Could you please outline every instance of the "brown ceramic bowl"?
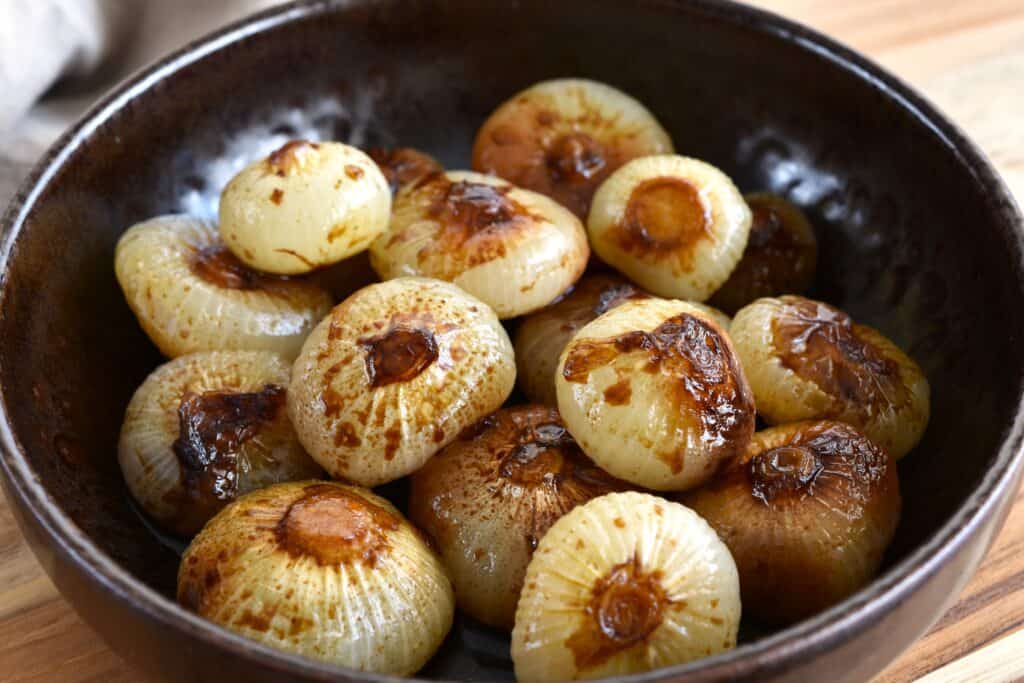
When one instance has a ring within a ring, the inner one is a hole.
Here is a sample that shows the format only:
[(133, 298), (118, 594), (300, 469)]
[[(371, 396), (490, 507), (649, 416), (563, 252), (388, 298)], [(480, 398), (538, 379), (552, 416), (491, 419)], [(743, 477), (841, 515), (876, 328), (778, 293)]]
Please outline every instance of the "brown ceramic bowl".
[[(0, 360), (3, 482), (20, 524), (46, 570), (82, 615), (126, 660), (156, 679), (226, 681), (386, 680), (286, 655), (238, 637), (179, 608), (172, 599), (177, 555), (147, 530), (131, 506), (117, 466), (114, 445), (130, 393), (160, 360), (124, 303), (113, 274), (113, 247), (126, 226), (154, 214), (178, 210), (212, 214), (217, 191), (244, 160), (292, 135), (319, 135), (364, 145), (400, 142), (426, 149), (451, 166), (466, 166), (475, 129), (501, 100), (537, 80), (570, 75), (606, 80), (639, 98), (657, 114), (684, 153), (709, 160), (733, 176), (742, 189), (780, 191), (805, 208), (818, 228), (822, 251), (816, 293), (886, 332), (923, 364), (932, 384), (933, 416), (925, 440), (900, 466), (906, 511), (882, 574), (867, 589), (811, 620), (774, 633), (745, 622), (742, 645), (731, 653), (622, 681), (866, 680), (929, 628), (966, 583), (1002, 522), (1021, 475), (1024, 284), (1021, 217), (995, 172), (962, 133), (906, 86), (860, 56), (802, 27), (745, 6), (707, 0), (522, 0), (504, 3), (473, 0), (324, 0), (277, 8), (215, 34), (172, 56), (109, 95), (52, 148), (3, 218)], [(460, 680), (511, 677), (506, 637), (461, 621), (423, 676)]]

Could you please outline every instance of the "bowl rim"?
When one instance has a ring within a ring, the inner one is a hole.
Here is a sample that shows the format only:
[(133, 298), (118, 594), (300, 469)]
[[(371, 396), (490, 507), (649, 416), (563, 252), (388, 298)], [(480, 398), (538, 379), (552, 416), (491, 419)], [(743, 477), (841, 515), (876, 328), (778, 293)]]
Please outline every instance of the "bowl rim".
[[(943, 567), (988, 519), (1024, 469), (1024, 386), (1019, 386), (1016, 412), (1011, 426), (1004, 432), (995, 459), (964, 503), (925, 543), (847, 600), (812, 618), (726, 652), (686, 664), (606, 679), (620, 683), (649, 683), (691, 675), (691, 680), (720, 680), (786, 670), (795, 661), (826, 652), (879, 621)], [(42, 528), (52, 550), (101, 587), (115, 601), (166, 628), (210, 646), (227, 649), (269, 670), (318, 679), (343, 679), (389, 683), (419, 679), (361, 672), (287, 653), (249, 639), (199, 617), (135, 578), (90, 540), (46, 491), (11, 426), (7, 397), (0, 386), (0, 470), (11, 485), (9, 490)], [(1010, 192), (985, 156), (963, 132), (914, 89), (866, 57), (812, 29), (771, 12), (729, 0), (633, 0), (642, 7), (687, 12), (781, 40), (856, 77), (895, 102), (948, 148), (981, 189), (988, 202), (1015, 236), (1020, 288), (1024, 291), (1023, 247), (1024, 219)], [(16, 193), (0, 221), (0, 307), (6, 298), (8, 266), (16, 240), (37, 202), (61, 168), (86, 140), (125, 106), (176, 73), (250, 37), (357, 4), (374, 5), (381, 0), (297, 0), (258, 12), (199, 38), (132, 75), (102, 97), (46, 151)]]

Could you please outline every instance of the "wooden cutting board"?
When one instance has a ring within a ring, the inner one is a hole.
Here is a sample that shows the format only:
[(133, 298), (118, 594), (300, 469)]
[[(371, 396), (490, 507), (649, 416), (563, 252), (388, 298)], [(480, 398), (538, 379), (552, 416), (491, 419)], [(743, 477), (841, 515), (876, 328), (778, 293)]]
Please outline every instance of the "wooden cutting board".
[[(798, 0), (761, 0), (758, 4), (811, 25), (869, 55), (922, 90), (979, 142), (1002, 172), (1018, 198), (1024, 198), (1024, 0)], [(930, 632), (877, 679), (886, 683), (909, 680), (992, 682), (1024, 680), (1024, 567), (1024, 492), (1020, 494), (1002, 534), (960, 600)], [(80, 620), (53, 587), (22, 540), (4, 500), (0, 494), (0, 681), (95, 682), (111, 683), (141, 680)]]

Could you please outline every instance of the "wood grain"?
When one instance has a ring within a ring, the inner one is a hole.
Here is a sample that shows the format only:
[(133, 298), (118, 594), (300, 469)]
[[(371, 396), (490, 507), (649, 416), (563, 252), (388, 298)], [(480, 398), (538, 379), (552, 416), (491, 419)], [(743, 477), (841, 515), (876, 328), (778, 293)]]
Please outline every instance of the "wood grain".
[[(764, 0), (754, 3), (805, 22), (867, 54), (918, 87), (969, 132), (990, 156), (1019, 197), (1024, 197), (1024, 126), (1019, 122), (1024, 109), (1024, 2), (1020, 0), (862, 0), (850, 3), (833, 0)], [(926, 682), (971, 681), (994, 683), (1024, 679), (1024, 629), (1024, 496), (1021, 492), (1006, 525), (981, 568), (958, 602), (929, 633), (877, 679), (877, 683), (895, 683), (923, 678)], [(79, 620), (51, 585), (25, 545), (0, 494), (0, 681), (76, 682), (99, 681), (116, 683), (141, 680)]]

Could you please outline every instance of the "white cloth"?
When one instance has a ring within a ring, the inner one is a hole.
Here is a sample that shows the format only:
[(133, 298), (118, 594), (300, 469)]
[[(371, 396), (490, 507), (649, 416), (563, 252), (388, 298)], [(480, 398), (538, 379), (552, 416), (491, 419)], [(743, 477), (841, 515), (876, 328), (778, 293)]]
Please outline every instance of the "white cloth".
[(199, 36), (247, 14), (277, 4), (284, 0), (0, 0), (0, 214), (37, 157), (99, 96), (124, 77)]

